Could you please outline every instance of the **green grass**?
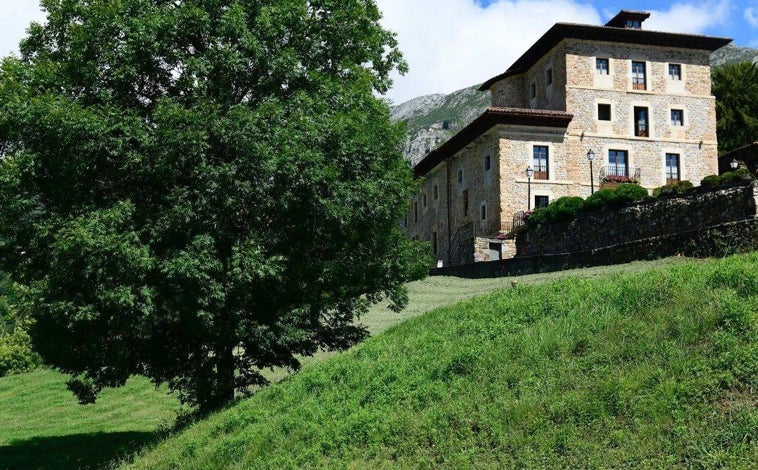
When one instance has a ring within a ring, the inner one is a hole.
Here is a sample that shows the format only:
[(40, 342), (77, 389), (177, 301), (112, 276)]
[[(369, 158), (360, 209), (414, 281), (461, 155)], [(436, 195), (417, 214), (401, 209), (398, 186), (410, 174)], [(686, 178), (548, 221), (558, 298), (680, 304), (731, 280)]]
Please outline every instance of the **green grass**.
[(131, 378), (124, 388), (105, 390), (95, 405), (78, 406), (75, 397), (65, 389), (66, 376), (49, 370), (39, 370), (32, 372), (0, 378), (0, 469), (25, 469), (30, 468), (53, 469), (100, 468), (110, 461), (129, 453), (161, 436), (158, 430), (172, 425), (179, 409), (177, 400), (167, 394), (165, 389), (157, 390), (143, 378)]
[[(66, 376), (47, 370), (40, 370), (35, 372), (0, 378), (0, 468), (43, 468), (47, 469), (98, 468), (105, 466), (113, 459), (119, 460), (145, 445), (153, 446), (166, 435), (162, 430), (171, 426), (179, 408), (176, 401), (163, 390), (156, 390), (145, 379), (133, 378), (124, 388), (105, 391), (96, 405), (80, 406), (65, 388)], [(507, 278), (469, 280), (449, 277), (434, 277), (409, 284), (410, 305), (398, 315), (381, 306), (376, 306), (361, 320), (374, 335), (435, 308), (501, 289), (507, 289), (504, 294), (512, 291), (511, 282), (517, 281), (517, 293), (541, 284), (568, 279), (602, 279), (622, 273), (645, 273), (669, 267), (704, 263), (682, 258), (671, 258), (652, 262), (637, 262), (629, 264)], [(172, 449), (189, 436), (201, 437), (205, 424), (201, 423), (178, 438), (169, 439), (164, 445)], [(315, 364), (333, 356), (329, 353), (306, 359), (304, 373), (310, 373)], [(387, 334), (391, 337), (408, 328), (423, 329), (424, 321), (413, 321)], [(723, 402), (740, 405), (746, 398), (738, 393)], [(244, 401), (225, 413), (234, 413), (238, 406), (252, 406), (253, 402)], [(272, 378), (279, 381), (288, 375), (279, 370)], [(369, 342), (387, 343), (384, 334)], [(287, 387), (296, 377), (288, 378), (280, 387)], [(224, 418), (222, 413), (211, 418), (210, 422)], [(390, 357), (396, 353), (391, 348), (385, 353)], [(141, 467), (151, 466), (143, 461)]]
[(616, 468), (751, 468), (758, 459), (758, 412), (755, 393), (758, 375), (758, 253), (705, 263), (691, 262), (637, 272), (585, 278), (571, 277), (548, 284), (520, 285), (440, 309), (401, 324), (334, 359), (314, 365), (164, 441), (135, 460), (133, 468)]

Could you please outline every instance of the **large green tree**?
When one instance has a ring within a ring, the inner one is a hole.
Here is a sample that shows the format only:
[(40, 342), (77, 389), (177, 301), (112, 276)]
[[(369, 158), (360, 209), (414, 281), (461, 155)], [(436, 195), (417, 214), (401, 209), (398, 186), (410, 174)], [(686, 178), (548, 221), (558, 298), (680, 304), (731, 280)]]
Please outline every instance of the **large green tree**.
[(727, 64), (714, 69), (712, 74), (713, 86), (713, 92), (716, 98), (717, 124), (718, 144), (720, 154), (758, 141), (758, 66), (750, 61), (733, 64)]
[(179, 392), (183, 400), (209, 410), (266, 381), (259, 372), (270, 367), (298, 368), (297, 356), (352, 345), (367, 334), (353, 322), (372, 303), (388, 297), (394, 307), (402, 307), (413, 247), (397, 229), (413, 183), (409, 169), (401, 157), (402, 130), (390, 123), (387, 105), (375, 96), (388, 90), (390, 71), (405, 68), (393, 35), (378, 24), (380, 15), (373, 0), (42, 0), (48, 22), (32, 25), (21, 45), (21, 58), (5, 58), (0, 71), (0, 235), (3, 267), (30, 290), (33, 345), (48, 363), (73, 376), (68, 386), (84, 402), (92, 402), (103, 387), (121, 386), (131, 374), (142, 374)]

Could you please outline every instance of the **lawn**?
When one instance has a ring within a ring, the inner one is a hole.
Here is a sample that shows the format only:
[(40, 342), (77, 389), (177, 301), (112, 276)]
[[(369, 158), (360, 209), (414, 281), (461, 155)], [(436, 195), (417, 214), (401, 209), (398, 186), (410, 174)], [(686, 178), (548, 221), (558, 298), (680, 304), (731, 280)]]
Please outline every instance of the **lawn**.
[[(71, 393), (65, 389), (65, 376), (49, 370), (40, 370), (35, 372), (0, 378), (0, 468), (34, 468), (57, 469), (100, 467), (109, 461), (120, 458), (147, 444), (151, 444), (165, 436), (164, 430), (170, 428), (180, 408), (176, 400), (163, 389), (157, 390), (144, 379), (132, 378), (124, 388), (105, 391), (95, 405), (79, 406)], [(516, 277), (472, 280), (448, 277), (434, 277), (409, 284), (410, 305), (398, 315), (381, 306), (376, 306), (360, 320), (374, 335), (435, 308), (504, 288), (511, 289), (514, 280), (518, 287), (548, 283), (563, 279), (593, 278), (624, 273), (638, 273), (702, 261), (671, 258), (652, 262), (638, 262), (620, 265)], [(306, 370), (313, 365), (334, 355), (323, 353), (304, 361)], [(286, 371), (275, 371), (269, 377), (277, 382), (287, 376)]]

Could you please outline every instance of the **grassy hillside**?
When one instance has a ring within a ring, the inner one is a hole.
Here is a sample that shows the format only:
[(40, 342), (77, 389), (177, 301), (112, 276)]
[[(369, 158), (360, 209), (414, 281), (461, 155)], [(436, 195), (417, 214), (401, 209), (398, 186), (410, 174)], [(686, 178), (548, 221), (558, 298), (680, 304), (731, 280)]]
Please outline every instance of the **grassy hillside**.
[(313, 366), (161, 443), (135, 461), (132, 468), (358, 468), (585, 467), (608, 468), (642, 467), (749, 468), (758, 458), (758, 409), (756, 394), (758, 375), (758, 253), (705, 263), (686, 263), (657, 270), (587, 279), (571, 278), (544, 285), (523, 285), (439, 309), (390, 329), (347, 354)]
[(159, 428), (170, 428), (179, 410), (178, 400), (166, 394), (166, 390), (156, 390), (145, 379), (133, 378), (122, 388), (105, 391), (95, 405), (79, 406), (75, 398), (65, 387), (66, 378), (61, 374), (48, 370), (40, 370), (32, 372), (0, 378), (0, 469), (51, 469), (100, 468), (114, 458), (133, 452), (137, 448), (160, 437)]
[[(100, 468), (112, 459), (131, 454), (144, 445), (165, 437), (164, 429), (170, 428), (179, 408), (175, 399), (166, 395), (165, 389), (156, 390), (144, 379), (134, 378), (122, 389), (106, 390), (96, 405), (80, 406), (65, 388), (66, 376), (47, 370), (38, 371), (0, 378), (0, 469), (13, 468), (75, 469), (90, 467)], [(408, 287), (410, 300), (408, 308), (399, 314), (388, 311), (384, 306), (377, 305), (361, 320), (372, 333), (381, 332), (403, 321), (420, 315), (434, 308), (510, 286), (512, 278), (504, 278), (472, 280), (448, 277), (435, 277), (411, 283)], [(666, 265), (683, 263), (684, 259), (671, 258), (664, 260), (524, 276), (517, 278), (520, 285), (545, 283), (568, 277), (596, 277), (611, 273), (644, 271)], [(305, 360), (306, 365), (322, 361), (334, 355), (322, 353)], [(270, 379), (277, 381), (289, 375), (282, 370), (271, 372)]]

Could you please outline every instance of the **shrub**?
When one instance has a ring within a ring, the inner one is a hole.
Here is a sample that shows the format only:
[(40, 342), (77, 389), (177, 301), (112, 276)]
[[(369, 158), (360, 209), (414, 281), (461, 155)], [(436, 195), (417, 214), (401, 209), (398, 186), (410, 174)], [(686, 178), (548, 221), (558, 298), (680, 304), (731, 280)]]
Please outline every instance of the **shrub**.
[(706, 187), (716, 187), (720, 185), (721, 183), (721, 178), (717, 175), (708, 175), (701, 180), (701, 186)]
[(684, 180), (672, 185), (665, 185), (654, 189), (652, 195), (654, 197), (659, 197), (660, 195), (677, 194), (683, 194), (690, 189), (693, 188), (693, 184), (690, 181)]
[(628, 203), (639, 201), (648, 197), (648, 193), (646, 189), (636, 184), (630, 183), (620, 185), (614, 189), (603, 189), (596, 192), (585, 200), (583, 207), (583, 211), (592, 211), (597, 210), (603, 207), (618, 207)]
[(8, 279), (0, 274), (0, 377), (10, 374), (24, 372), (34, 369), (41, 363), (41, 359), (32, 349), (30, 337), (27, 332), (29, 321), (19, 314), (12, 303), (17, 301), (12, 284)]
[(567, 197), (559, 198), (549, 204), (547, 207), (535, 209), (527, 220), (527, 226), (535, 226), (544, 223), (550, 223), (573, 220), (576, 216), (577, 211), (583, 206), (584, 202), (581, 197)]

